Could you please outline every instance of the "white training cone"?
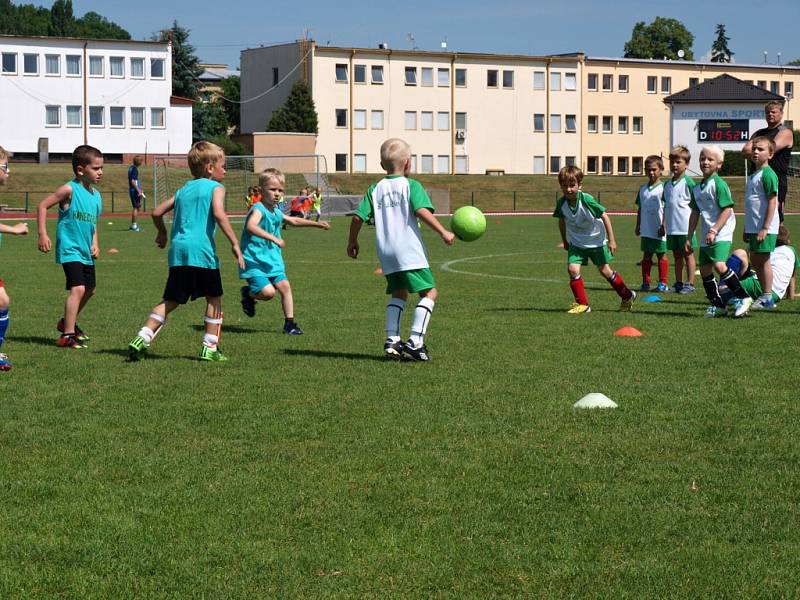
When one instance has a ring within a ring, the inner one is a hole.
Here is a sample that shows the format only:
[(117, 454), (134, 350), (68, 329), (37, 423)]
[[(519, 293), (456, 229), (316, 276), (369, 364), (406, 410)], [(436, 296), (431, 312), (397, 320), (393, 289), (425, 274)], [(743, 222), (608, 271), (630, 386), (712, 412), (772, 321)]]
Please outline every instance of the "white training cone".
[(589, 393), (574, 404), (573, 408), (587, 409), (598, 408), (616, 408), (618, 405), (602, 393)]

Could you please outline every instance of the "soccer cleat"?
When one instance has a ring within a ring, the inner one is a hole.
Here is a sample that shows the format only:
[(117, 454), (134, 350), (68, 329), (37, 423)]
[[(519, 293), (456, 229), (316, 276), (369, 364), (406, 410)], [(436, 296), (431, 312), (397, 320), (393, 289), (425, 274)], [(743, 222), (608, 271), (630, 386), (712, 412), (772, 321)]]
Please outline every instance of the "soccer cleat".
[(666, 283), (660, 282), (656, 288), (655, 289), (656, 293), (657, 292), (665, 293), (670, 291), (670, 289)]
[[(76, 323), (75, 328), (75, 332), (74, 337), (76, 337), (79, 341), (84, 342), (89, 341), (89, 337)], [(57, 331), (63, 334), (65, 332), (64, 325), (64, 320), (65, 319), (61, 318), (57, 325)]]
[(70, 335), (62, 334), (56, 341), (56, 345), (60, 347), (76, 349), (84, 349), (89, 347), (83, 343), (74, 335)]
[(753, 299), (748, 296), (748, 297), (741, 299), (737, 299), (730, 304), (734, 311), (733, 317), (737, 318), (744, 317), (747, 313), (753, 303)]
[(256, 312), (255, 305), (255, 299), (250, 296), (248, 286), (242, 286), (240, 289), (240, 293), (241, 303), (242, 309), (245, 315), (249, 317), (254, 317)]
[(677, 281), (673, 283), (673, 285), (671, 291), (675, 293), (681, 293), (682, 290), (684, 285), (681, 281)]
[(283, 330), (283, 334), (294, 335), (302, 335), (303, 333), (302, 329), (294, 322), (284, 323)]
[(416, 349), (409, 341), (402, 345), (402, 356), (415, 361), (426, 362), (430, 360), (430, 357), (428, 353), (427, 348), (423, 345)]
[(580, 314), (587, 313), (591, 312), (591, 307), (588, 305), (584, 305), (574, 302), (566, 313), (571, 314)]
[(3, 353), (0, 353), (0, 371), (7, 371), (11, 369), (12, 365), (7, 355)]
[(209, 347), (204, 345), (201, 350), (198, 356), (199, 360), (206, 361), (219, 362), (228, 361), (227, 357), (222, 354), (218, 349), (212, 349)]
[(752, 309), (757, 310), (767, 309), (768, 310), (775, 309), (776, 305), (772, 297), (761, 296), (752, 303)]
[(630, 290), (631, 296), (627, 299), (622, 299), (620, 306), (619, 311), (624, 312), (630, 312), (637, 297), (637, 294), (632, 290)]
[(128, 346), (129, 358), (130, 360), (135, 361), (141, 360), (145, 355), (149, 347), (149, 346), (143, 337), (137, 335), (136, 337), (132, 339)]
[(705, 318), (725, 317), (727, 314), (727, 307), (718, 307), (714, 305), (710, 305), (706, 310), (704, 317)]
[(683, 284), (681, 288), (678, 293), (683, 294), (688, 294), (693, 293), (697, 290), (693, 284)]
[(399, 340), (394, 341), (390, 339), (387, 339), (384, 344), (384, 352), (385, 356), (392, 358), (400, 358), (402, 354), (403, 342)]
[(649, 283), (643, 282), (640, 287), (640, 291), (645, 292), (650, 291), (651, 287)]

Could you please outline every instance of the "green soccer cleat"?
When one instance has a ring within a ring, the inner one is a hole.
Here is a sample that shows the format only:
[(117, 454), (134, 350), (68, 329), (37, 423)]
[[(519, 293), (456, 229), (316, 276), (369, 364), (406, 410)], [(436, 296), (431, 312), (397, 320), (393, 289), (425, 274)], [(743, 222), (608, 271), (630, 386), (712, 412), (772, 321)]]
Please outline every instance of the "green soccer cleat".
[(221, 353), (218, 349), (212, 349), (207, 346), (203, 346), (198, 356), (198, 359), (204, 361), (221, 362), (226, 361), (229, 359)]
[(627, 299), (622, 299), (619, 309), (620, 312), (630, 312), (637, 297), (637, 293), (631, 290), (631, 296)]
[(140, 336), (136, 336), (128, 345), (129, 357), (130, 360), (135, 361), (141, 360), (145, 355), (149, 347), (144, 338)]

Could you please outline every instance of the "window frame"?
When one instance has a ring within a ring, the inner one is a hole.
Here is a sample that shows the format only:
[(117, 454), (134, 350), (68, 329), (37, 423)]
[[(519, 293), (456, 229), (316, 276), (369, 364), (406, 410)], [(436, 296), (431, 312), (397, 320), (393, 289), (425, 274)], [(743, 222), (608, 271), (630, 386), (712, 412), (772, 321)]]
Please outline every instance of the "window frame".
[[(436, 156), (435, 172), (438, 174), (451, 174), (450, 167), (450, 158), (449, 154), (440, 154)], [(442, 170), (442, 160), (446, 161), (446, 168)]]
[[(586, 170), (587, 174), (598, 174), (599, 160), (599, 156), (587, 156), (587, 161)], [(594, 163), (594, 166), (591, 164)]]
[[(404, 130), (409, 131), (414, 131), (418, 130), (418, 122), (417, 111), (404, 111)], [(413, 116), (413, 126), (409, 126), (409, 120)]]
[[(634, 135), (643, 135), (643, 116), (633, 116), (631, 120), (631, 133)], [(637, 132), (636, 128), (638, 120), (638, 125), (639, 129)]]
[[(490, 89), (499, 89), (499, 77), (498, 73), (499, 73), (498, 69), (487, 69), (486, 76), (486, 87)], [(494, 79), (494, 84), (490, 83), (492, 78)]]
[[(672, 80), (671, 76), (661, 76), (661, 84), (660, 86), (661, 94), (671, 94), (671, 80)], [(664, 88), (666, 83), (666, 89)]]
[(564, 72), (563, 83), (564, 81), (563, 90), (566, 91), (577, 91), (577, 73), (573, 72)]
[[(65, 57), (65, 77), (81, 77), (83, 70), (83, 61), (81, 55), (67, 54)], [(71, 73), (70, 71), (70, 67), (71, 63), (73, 66), (77, 66), (77, 72)]]
[(626, 114), (625, 116), (619, 115), (617, 121), (617, 134), (629, 134), (629, 118)]
[[(164, 58), (160, 58), (150, 57), (150, 79), (161, 80), (166, 80), (166, 62)], [(153, 66), (156, 64), (160, 64), (162, 73), (160, 76), (156, 75), (153, 75)]]
[[(546, 115), (543, 113), (534, 113), (533, 118), (533, 133), (546, 133), (545, 125), (545, 121)], [(537, 118), (540, 121), (537, 124)]]
[[(450, 87), (450, 68), (445, 68), (437, 67), (436, 75), (437, 87)], [(445, 79), (443, 83), (442, 78), (443, 74)]]
[[(131, 129), (146, 129), (146, 111), (145, 107), (130, 107), (130, 117)], [(141, 111), (141, 125), (135, 124), (134, 115), (134, 111)]]
[[(599, 131), (598, 123), (599, 123), (598, 119), (598, 115), (587, 115), (587, 133), (593, 134), (597, 134)], [(592, 129), (592, 122), (595, 125)]]
[[(436, 118), (436, 127), (438, 131), (450, 131), (450, 111), (437, 111)], [(445, 127), (442, 127), (442, 118), (446, 119)]]
[[(61, 128), (61, 105), (51, 105), (47, 104), (49, 105), (45, 105), (45, 127), (50, 128)], [(49, 119), (52, 109), (55, 109), (55, 114), (54, 112), (56, 118), (55, 122), (50, 122)]]
[[(384, 85), (384, 76), (383, 65), (370, 65), (370, 80), (372, 85)], [(375, 74), (379, 74), (378, 78)]]
[(609, 73), (602, 74), (601, 82), (602, 92), (613, 92), (613, 74)]
[(599, 87), (598, 83), (599, 83), (598, 73), (587, 73), (587, 91), (595, 92), (599, 91)]
[(647, 76), (646, 85), (646, 92), (649, 94), (653, 94), (657, 93), (658, 89), (658, 76)]
[(433, 67), (420, 67), (420, 87), (434, 87)]
[[(546, 89), (546, 82), (545, 71), (533, 71), (533, 76), (532, 89), (540, 91)], [(537, 86), (537, 78), (539, 81)]]
[[(613, 134), (613, 115), (602, 115), (601, 122), (601, 132), (604, 134)], [(608, 123), (608, 127), (606, 127), (606, 123)]]
[(562, 73), (558, 71), (550, 71), (550, 79), (549, 83), (550, 87), (550, 91), (561, 91), (562, 87)]
[[(334, 160), (335, 172), (348, 172), (347, 165), (348, 161), (348, 157), (347, 153), (334, 153)], [(340, 162), (340, 158), (341, 158), (343, 166), (341, 169), (339, 168)]]
[(348, 109), (344, 108), (335, 108), (335, 129), (346, 129), (348, 126)]
[(560, 171), (561, 167), (561, 155), (550, 155), (549, 160), (549, 166), (548, 164), (550, 174), (556, 174)]
[[(145, 57), (129, 57), (130, 79), (140, 80), (145, 79)], [(135, 75), (134, 63), (141, 65), (141, 75)]]
[[(533, 174), (537, 174), (546, 175), (547, 171), (546, 157), (543, 155), (534, 155), (533, 160)], [(537, 162), (540, 162), (541, 167), (539, 169), (537, 166)]]
[[(109, 78), (118, 79), (125, 78), (125, 56), (109, 56)], [(115, 60), (121, 68), (121, 74), (117, 75), (114, 74), (114, 68)]]
[(404, 68), (405, 86), (417, 86), (417, 67), (413, 66), (405, 66)]
[[(18, 75), (19, 71), (19, 67), (18, 52), (0, 52), (0, 74), (5, 75)], [(13, 57), (13, 64), (14, 62), (13, 70), (6, 70), (6, 57)]]
[[(161, 107), (150, 107), (150, 129), (166, 129), (166, 110)], [(155, 123), (155, 116), (160, 113), (162, 122), (160, 125)]]
[[(38, 76), (40, 73), (40, 61), (38, 53), (23, 53), (23, 76), (30, 76), (28, 77)], [(35, 71), (28, 71), (28, 66), (27, 62), (29, 58), (34, 58), (35, 67)]]
[(548, 121), (549, 133), (561, 133), (562, 129), (562, 115), (559, 113), (550, 113)]
[[(467, 68), (455, 68), (454, 83), (455, 87), (459, 87), (463, 88), (467, 87)], [(461, 75), (464, 80), (459, 84), (459, 76)]]
[[(354, 64), (353, 75), (353, 83), (356, 85), (367, 85), (367, 79), (366, 64)], [(359, 72), (362, 75), (359, 78)], [(355, 167), (355, 160), (354, 165)]]
[[(377, 109), (375, 110), (371, 110), (370, 117), (370, 123), (371, 129), (376, 130), (382, 130), (385, 128), (384, 115), (384, 111), (381, 109)], [(375, 126), (375, 120), (376, 116), (380, 116), (380, 126), (378, 127)]]
[(628, 170), (629, 164), (629, 158), (626, 156), (617, 156), (616, 174), (621, 175), (626, 175), (630, 172)]
[[(577, 114), (564, 114), (564, 133), (577, 133)], [(570, 127), (570, 120), (572, 121), (572, 125)]]
[[(47, 77), (59, 77), (61, 74), (61, 54), (45, 54), (45, 70), (44, 75)], [(56, 71), (49, 71), (50, 61), (51, 59), (55, 59)]]
[[(367, 109), (353, 109), (353, 130), (363, 130), (367, 129)], [(363, 120), (363, 126), (359, 126), (359, 116), (360, 114)]]
[[(89, 69), (88, 77), (92, 78), (103, 78), (105, 75), (105, 63), (104, 56), (100, 55), (88, 55)], [(98, 73), (93, 73), (93, 66), (97, 66), (98, 64), (100, 68)]]
[[(367, 154), (357, 154), (353, 153), (353, 173), (367, 173)], [(363, 168), (359, 168), (359, 161), (363, 159)]]
[[(420, 111), (419, 124), (420, 130), (425, 131), (434, 131), (434, 111)], [(426, 121), (429, 121), (429, 126), (426, 126)]]
[(628, 74), (618, 74), (617, 83), (617, 91), (620, 93), (629, 93), (630, 89), (630, 78)]
[(335, 63), (334, 71), (335, 79), (335, 83), (342, 83), (346, 84), (349, 80), (348, 65), (345, 63)]
[(512, 68), (511, 70), (502, 70), (502, 89), (514, 89), (515, 72)]
[[(105, 128), (105, 108), (102, 106), (96, 106), (89, 106), (89, 122), (88, 124), (90, 128)], [(93, 116), (100, 115), (100, 123), (93, 123)]]
[[(83, 106), (79, 105), (65, 105), (65, 127), (70, 128), (78, 128), (82, 127), (83, 123)], [(70, 115), (77, 115), (78, 118), (76, 123), (70, 123)]]
[[(601, 162), (600, 166), (602, 175), (613, 175), (614, 171), (613, 170), (614, 165), (613, 156), (601, 156)], [(606, 162), (609, 166), (609, 169), (606, 169)]]
[[(115, 106), (109, 106), (109, 128), (117, 129), (121, 129), (126, 127), (125, 111), (125, 107)], [(116, 112), (117, 115), (121, 115), (122, 120), (122, 124), (114, 124), (114, 121), (113, 117)]]

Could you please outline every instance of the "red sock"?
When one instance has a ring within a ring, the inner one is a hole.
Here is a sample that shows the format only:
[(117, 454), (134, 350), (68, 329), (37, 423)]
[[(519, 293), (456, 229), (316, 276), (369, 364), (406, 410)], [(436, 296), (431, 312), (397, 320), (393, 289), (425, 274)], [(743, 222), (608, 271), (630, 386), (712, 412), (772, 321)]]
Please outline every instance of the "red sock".
[(659, 278), (660, 282), (667, 285), (669, 264), (667, 258), (661, 258), (658, 262)]
[(578, 278), (570, 278), (570, 286), (576, 302), (583, 305), (587, 305), (589, 304), (587, 295), (586, 294), (583, 280), (581, 276), (576, 277)]
[(629, 299), (632, 295), (632, 293), (626, 285), (621, 275), (619, 275), (615, 270), (608, 279), (609, 282), (614, 289), (622, 299)]
[(652, 260), (648, 259), (643, 259), (641, 262), (642, 282), (649, 285), (651, 281), (651, 276)]

